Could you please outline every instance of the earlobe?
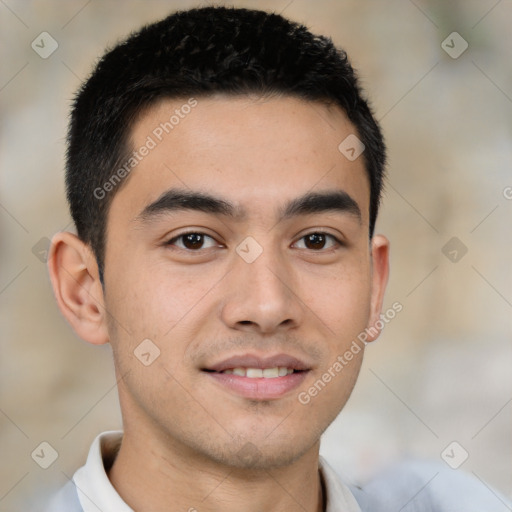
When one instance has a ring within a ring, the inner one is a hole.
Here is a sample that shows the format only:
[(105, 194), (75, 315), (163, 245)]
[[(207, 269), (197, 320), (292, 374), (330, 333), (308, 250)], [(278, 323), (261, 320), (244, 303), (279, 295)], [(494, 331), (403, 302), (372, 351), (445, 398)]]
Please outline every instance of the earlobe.
[(367, 332), (369, 333), (367, 341), (374, 341), (380, 334), (379, 324), (381, 324), (380, 317), (382, 309), (383, 301), (389, 274), (389, 242), (387, 238), (381, 235), (375, 235), (371, 243), (372, 259), (372, 273), (371, 306), (369, 322)]
[(54, 292), (59, 308), (78, 336), (92, 344), (103, 344), (109, 341), (106, 318), (103, 291), (99, 277), (97, 263), (90, 247), (73, 234), (68, 232), (60, 232), (53, 237), (48, 260), (49, 273)]

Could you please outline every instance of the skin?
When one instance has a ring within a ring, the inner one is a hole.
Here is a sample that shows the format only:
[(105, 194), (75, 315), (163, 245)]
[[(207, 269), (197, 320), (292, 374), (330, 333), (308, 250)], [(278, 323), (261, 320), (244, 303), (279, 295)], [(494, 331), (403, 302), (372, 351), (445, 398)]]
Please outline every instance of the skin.
[[(288, 97), (218, 97), (197, 99), (199, 104), (138, 164), (113, 199), (108, 218), (104, 290), (99, 282), (97, 265), (91, 249), (70, 232), (55, 235), (48, 265), (59, 308), (81, 338), (93, 344), (112, 343), (125, 435), (109, 477), (122, 498), (136, 511), (183, 511), (195, 507), (198, 511), (324, 510), (318, 467), (319, 437), (340, 412), (351, 394), (361, 365), (363, 349), (305, 406), (296, 396), (313, 385), (364, 330), (378, 321), (388, 274), (388, 240), (379, 235), (368, 241), (369, 185), (362, 156), (351, 162), (337, 150), (341, 141), (356, 131), (340, 109)], [(258, 355), (286, 353), (308, 362), (310, 369), (300, 387), (274, 400), (247, 399), (220, 385), (202, 369), (230, 356), (247, 353)], [(173, 186), (215, 195), (244, 208), (246, 215), (243, 219), (196, 211), (172, 211), (141, 220), (140, 212)], [(359, 205), (361, 217), (345, 211), (325, 211), (278, 220), (277, 212), (284, 204), (306, 193), (343, 190)], [(143, 114), (132, 130), (133, 148), (139, 148), (159, 124), (185, 101), (165, 100)], [(135, 348), (147, 337), (159, 348), (160, 356), (146, 367), (134, 355)], [(235, 249), (249, 235), (264, 249), (255, 261), (247, 264)], [(177, 236), (188, 230), (206, 234), (202, 248), (193, 252)], [(303, 236), (313, 233), (328, 233), (342, 241), (342, 246), (328, 236), (324, 245), (310, 245)]]

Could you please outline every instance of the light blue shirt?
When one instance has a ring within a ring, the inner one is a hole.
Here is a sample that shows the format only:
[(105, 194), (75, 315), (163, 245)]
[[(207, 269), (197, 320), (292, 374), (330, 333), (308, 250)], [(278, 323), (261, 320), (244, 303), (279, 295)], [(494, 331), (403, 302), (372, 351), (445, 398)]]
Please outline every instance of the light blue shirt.
[[(512, 511), (512, 502), (473, 477), (458, 470), (454, 470), (437, 463), (418, 461), (406, 461), (391, 468), (361, 488), (347, 486), (340, 479), (324, 458), (319, 458), (319, 469), (325, 486), (327, 499), (326, 512), (508, 512)], [(75, 472), (72, 480), (59, 491), (44, 512), (134, 512), (122, 499), (110, 482), (104, 467), (104, 459), (113, 457), (122, 437), (122, 431), (113, 431), (100, 434), (91, 445), (86, 464)]]

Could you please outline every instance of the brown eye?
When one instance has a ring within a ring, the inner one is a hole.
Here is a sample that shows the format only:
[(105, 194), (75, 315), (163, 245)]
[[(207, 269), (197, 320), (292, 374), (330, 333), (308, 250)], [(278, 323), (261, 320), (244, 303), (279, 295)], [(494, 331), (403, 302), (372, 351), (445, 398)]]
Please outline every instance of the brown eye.
[[(304, 247), (311, 250), (315, 251), (319, 251), (323, 249), (329, 249), (341, 244), (338, 239), (331, 235), (327, 233), (319, 232), (313, 232), (302, 237), (299, 241), (304, 241)], [(331, 242), (328, 241), (331, 240)]]
[(190, 233), (182, 236), (183, 241), (183, 245), (188, 249), (197, 249), (201, 248), (204, 242), (203, 235), (196, 233)]
[(215, 246), (215, 240), (211, 237), (203, 233), (197, 232), (188, 232), (175, 237), (167, 242), (167, 245), (175, 245), (179, 248), (192, 251), (196, 251), (203, 248), (207, 239), (211, 241), (209, 246), (206, 247), (206, 248)]
[(306, 242), (305, 244), (308, 248), (317, 250), (320, 249), (324, 248), (326, 240), (326, 239), (325, 235), (318, 233), (314, 233), (304, 237)]

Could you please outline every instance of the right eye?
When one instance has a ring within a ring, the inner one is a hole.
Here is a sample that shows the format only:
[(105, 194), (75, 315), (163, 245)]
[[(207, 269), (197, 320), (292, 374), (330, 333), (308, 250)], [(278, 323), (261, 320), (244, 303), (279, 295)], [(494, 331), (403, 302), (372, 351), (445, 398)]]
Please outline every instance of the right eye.
[[(179, 248), (179, 249), (196, 252), (201, 249), (214, 247), (218, 245), (213, 237), (200, 232), (191, 231), (189, 232), (183, 233), (174, 237), (167, 242), (166, 243), (167, 246), (175, 246)], [(207, 238), (211, 241), (209, 246), (203, 247)]]

